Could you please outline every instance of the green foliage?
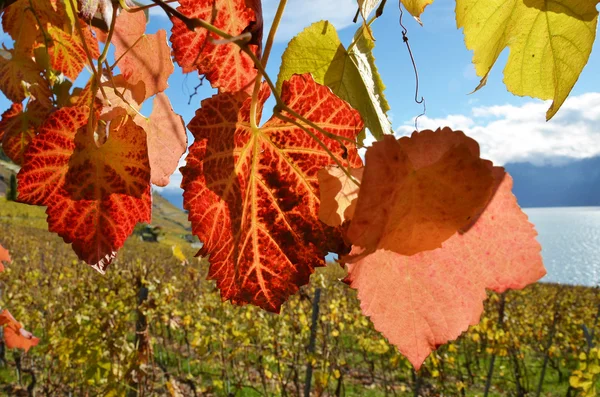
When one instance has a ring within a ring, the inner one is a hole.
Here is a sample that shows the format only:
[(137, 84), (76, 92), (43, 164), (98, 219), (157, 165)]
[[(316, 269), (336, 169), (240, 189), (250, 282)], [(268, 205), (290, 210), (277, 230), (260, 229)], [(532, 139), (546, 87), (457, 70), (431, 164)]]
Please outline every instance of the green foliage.
[(10, 177), (9, 182), (10, 180), (6, 196), (7, 200), (12, 201), (16, 201), (17, 197), (17, 182), (15, 174), (11, 174)]
[[(6, 245), (11, 246), (14, 262), (0, 277), (0, 307), (6, 306), (41, 339), (41, 344), (22, 357), (22, 368), (35, 368), (38, 393), (52, 395), (123, 395), (133, 388), (143, 389), (146, 395), (166, 395), (177, 390), (184, 396), (192, 395), (192, 386), (199, 395), (295, 395), (302, 390), (307, 361), (314, 363), (313, 389), (315, 394), (332, 395), (339, 389), (349, 395), (381, 396), (394, 393), (399, 396), (412, 396), (413, 380), (409, 363), (378, 333), (361, 313), (355, 293), (337, 280), (346, 274), (338, 265), (330, 265), (313, 276), (310, 284), (283, 306), (281, 316), (268, 313), (253, 306), (238, 307), (222, 302), (213, 281), (205, 281), (207, 263), (192, 258), (194, 251), (182, 246), (190, 264), (184, 266), (168, 245), (145, 243), (134, 237), (127, 242), (122, 255), (111, 271), (111, 277), (102, 276), (81, 264), (60, 238), (43, 232), (43, 212), (19, 204), (2, 201), (0, 205), (0, 235)], [(522, 291), (512, 291), (507, 294), (504, 326), (498, 325), (498, 295), (491, 294), (480, 323), (457, 341), (441, 348), (428, 359), (419, 374), (421, 396), (449, 395), (481, 396), (491, 355), (497, 356), (491, 396), (507, 396), (515, 390), (515, 370), (522, 375), (521, 383), (531, 392), (535, 391), (551, 327), (556, 298), (560, 296), (560, 319), (549, 353), (550, 360), (543, 391), (545, 396), (565, 396), (571, 373), (580, 367), (580, 355), (587, 347), (581, 324), (593, 325), (599, 291), (589, 288), (536, 284)], [(307, 355), (311, 321), (311, 302), (316, 286), (323, 289), (315, 355)], [(0, 368), (0, 379), (11, 385), (12, 396), (16, 384), (13, 352), (7, 352), (7, 367)], [(142, 315), (149, 326), (138, 333), (148, 338), (136, 338), (136, 325)], [(138, 307), (140, 291), (147, 288), (148, 296)], [(21, 217), (4, 217), (8, 210)]]

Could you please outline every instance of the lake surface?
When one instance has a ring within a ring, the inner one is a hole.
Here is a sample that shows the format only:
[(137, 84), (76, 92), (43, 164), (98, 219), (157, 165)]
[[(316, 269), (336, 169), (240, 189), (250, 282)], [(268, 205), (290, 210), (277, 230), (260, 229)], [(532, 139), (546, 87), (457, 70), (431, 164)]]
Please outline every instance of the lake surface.
[(542, 254), (548, 274), (541, 281), (592, 286), (600, 285), (600, 207), (563, 207), (559, 208), (524, 208), (539, 234), (538, 239), (542, 246)]

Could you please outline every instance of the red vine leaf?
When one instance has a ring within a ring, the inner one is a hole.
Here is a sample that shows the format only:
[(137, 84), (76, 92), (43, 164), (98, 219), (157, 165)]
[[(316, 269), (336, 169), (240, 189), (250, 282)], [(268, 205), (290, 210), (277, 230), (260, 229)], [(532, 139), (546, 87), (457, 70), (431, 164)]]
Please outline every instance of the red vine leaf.
[(4, 340), (6, 345), (9, 349), (16, 348), (24, 349), (27, 352), (32, 347), (36, 346), (39, 342), (39, 338), (35, 337), (32, 333), (23, 329), (22, 324), (17, 321), (8, 310), (4, 309), (0, 314), (0, 326), (4, 326)]
[(0, 142), (2, 142), (2, 148), (6, 155), (16, 164), (21, 165), (23, 161), (23, 155), (27, 147), (35, 135), (37, 129), (41, 124), (47, 115), (49, 110), (40, 105), (37, 101), (30, 101), (27, 106), (27, 110), (23, 111), (23, 107), (21, 103), (15, 103), (11, 105), (11, 108), (4, 112), (0, 121)]
[(68, 169), (69, 160), (75, 148), (75, 132), (86, 125), (89, 115), (89, 107), (76, 107), (62, 108), (51, 114), (39, 128), (39, 133), (30, 144), (25, 153), (23, 166), (17, 175), (18, 183), (18, 201), (33, 205), (48, 205), (52, 197), (60, 195), (64, 182), (64, 178)]
[(69, 160), (69, 169), (66, 176), (65, 185), (74, 200), (99, 200), (116, 193), (140, 198), (147, 190), (150, 180), (150, 169), (145, 131), (140, 127), (122, 110), (121, 115), (108, 122), (105, 131), (101, 131), (100, 135), (104, 134), (109, 137), (102, 145), (98, 146), (94, 138), (93, 130), (81, 127), (75, 137), (75, 149)]
[(6, 250), (1, 244), (0, 247), (0, 272), (3, 272), (5, 269), (3, 261), (4, 262), (11, 263), (12, 261), (8, 250)]
[(180, 159), (187, 149), (187, 135), (184, 122), (181, 116), (175, 113), (167, 96), (160, 92), (155, 98), (153, 102), (153, 110), (148, 120), (138, 117), (134, 120), (145, 129), (147, 135), (148, 153), (151, 169), (151, 182), (158, 186), (164, 186), (168, 185), (170, 177), (177, 167)]
[(146, 18), (143, 12), (130, 13), (124, 12), (117, 17), (114, 35), (112, 41), (116, 48), (115, 57), (118, 61), (117, 65), (127, 81), (133, 85), (144, 82), (146, 90), (146, 99), (168, 88), (167, 80), (174, 70), (174, 66), (171, 57), (171, 50), (167, 44), (166, 31), (160, 30), (155, 34), (145, 34), (146, 26)]
[(105, 271), (134, 229), (135, 225), (140, 222), (150, 223), (152, 202), (150, 184), (140, 198), (122, 194), (113, 193), (101, 199), (91, 200), (72, 200), (68, 194), (57, 195), (48, 207), (47, 211), (49, 230), (60, 235), (66, 243), (72, 243), (73, 249), (80, 258), (101, 273)]
[[(171, 39), (174, 58), (186, 74), (196, 69), (200, 74), (204, 74), (213, 87), (225, 92), (235, 92), (245, 90), (251, 93), (253, 82), (257, 73), (251, 58), (240, 50), (236, 43), (214, 44), (212, 40), (222, 40), (219, 36), (201, 28), (191, 31), (178, 18), (174, 18)], [(198, 18), (209, 22), (219, 29), (235, 37), (249, 30), (253, 36), (249, 46), (252, 52), (258, 56), (261, 50), (261, 44), (256, 42), (262, 35), (262, 18), (260, 0), (182, 0), (177, 10), (191, 18)]]
[(380, 248), (407, 255), (437, 248), (484, 209), (491, 197), (493, 186), (492, 163), (479, 158), (479, 144), (459, 131), (455, 132), (447, 128), (435, 131), (428, 130), (413, 133), (411, 137), (404, 137), (397, 140), (392, 136), (386, 136), (367, 150), (365, 172), (354, 218), (348, 231), (348, 237), (353, 244), (365, 248), (368, 253)]
[[(426, 357), (440, 345), (456, 338), (471, 325), (477, 324), (482, 311), (486, 287), (500, 293), (509, 288), (521, 288), (540, 279), (545, 273), (540, 253), (541, 248), (535, 238), (537, 234), (519, 207), (512, 192), (512, 178), (501, 168), (495, 168), (494, 173), (498, 189), (484, 212), (467, 232), (455, 234), (437, 249), (406, 256), (382, 248), (348, 266), (349, 271), (348, 280), (352, 288), (357, 289), (363, 313), (371, 318), (375, 327), (379, 331), (406, 356), (415, 368), (419, 369)], [(352, 254), (360, 254), (362, 248), (354, 246)]]
[[(147, 149), (143, 130), (132, 123), (127, 116), (115, 120), (109, 125), (110, 135), (105, 143), (109, 148), (130, 147), (135, 140), (135, 147), (125, 165), (112, 163), (109, 170), (99, 157), (104, 153), (102, 147), (94, 149), (90, 146), (94, 142), (91, 136), (93, 131), (86, 128), (90, 111), (88, 107), (71, 107), (60, 109), (50, 115), (25, 152), (25, 163), (18, 175), (19, 189), (19, 200), (28, 204), (47, 205), (49, 231), (58, 233), (67, 243), (71, 243), (78, 256), (98, 271), (103, 272), (131, 233), (138, 222), (151, 222), (151, 202), (148, 160), (140, 157)], [(81, 187), (76, 189), (71, 185), (77, 196), (73, 198), (68, 189), (67, 179), (71, 157), (73, 165), (72, 178), (81, 174)], [(123, 152), (111, 153), (111, 161), (123, 161)], [(90, 167), (97, 172), (85, 171), (80, 168), (91, 158)], [(111, 184), (107, 183), (110, 174), (115, 178)], [(96, 185), (90, 182), (95, 178), (100, 182)], [(141, 187), (142, 180), (146, 180), (145, 187)], [(125, 177), (124, 170), (132, 171)]]
[[(47, 31), (48, 35), (52, 40), (52, 44), (49, 49), (50, 61), (53, 69), (62, 72), (65, 76), (73, 81), (78, 77), (88, 60), (81, 37), (77, 34), (72, 34), (61, 29), (55, 26), (50, 26)], [(96, 59), (100, 56), (97, 40), (90, 34), (85, 36), (88, 50), (93, 58)], [(82, 24), (82, 31), (85, 31), (86, 25)]]
[[(325, 150), (302, 129), (273, 117), (259, 129), (250, 128), (250, 99), (244, 92), (233, 93), (221, 93), (205, 100), (188, 126), (195, 138), (183, 169), (184, 207), (188, 210), (193, 231), (205, 245), (200, 253), (210, 255), (209, 277), (216, 280), (223, 299), (229, 299), (238, 304), (252, 303), (270, 311), (278, 312), (281, 304), (302, 285), (306, 284), (315, 267), (324, 265), (326, 252), (335, 250), (331, 245), (340, 244), (341, 236), (318, 220), (319, 192), (317, 174), (320, 169), (334, 163)], [(316, 84), (310, 75), (296, 75), (283, 85), (281, 98), (289, 107), (331, 133), (354, 141), (363, 126), (359, 114), (326, 87)], [(345, 141), (347, 150), (337, 141), (311, 130), (341, 163), (358, 168), (361, 162), (355, 147)], [(259, 117), (270, 90), (265, 85), (260, 92)]]
[[(326, 224), (330, 226), (339, 226), (345, 221), (352, 219), (355, 211), (359, 192), (359, 186), (349, 178), (345, 172), (337, 166), (328, 166), (318, 172), (318, 176), (321, 202), (319, 212), (319, 219)], [(364, 168), (352, 168), (349, 172), (356, 181), (360, 183), (363, 176)]]

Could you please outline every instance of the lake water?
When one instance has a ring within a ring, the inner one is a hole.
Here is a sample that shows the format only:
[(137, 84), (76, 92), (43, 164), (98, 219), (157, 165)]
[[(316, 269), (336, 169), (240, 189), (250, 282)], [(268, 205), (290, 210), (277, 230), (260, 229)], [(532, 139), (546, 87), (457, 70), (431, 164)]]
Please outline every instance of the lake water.
[(592, 286), (600, 285), (600, 207), (563, 207), (559, 208), (528, 208), (524, 209), (539, 233), (538, 240), (542, 246), (542, 254), (547, 273), (542, 281)]

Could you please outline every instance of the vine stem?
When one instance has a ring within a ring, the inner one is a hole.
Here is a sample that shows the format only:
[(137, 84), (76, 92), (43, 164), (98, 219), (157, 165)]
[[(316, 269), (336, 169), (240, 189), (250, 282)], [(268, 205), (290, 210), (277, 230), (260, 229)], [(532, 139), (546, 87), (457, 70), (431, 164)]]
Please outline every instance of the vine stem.
[(102, 53), (98, 59), (99, 68), (101, 71), (102, 65), (107, 56), (111, 41), (114, 33), (117, 16), (117, 12), (118, 8), (114, 6), (112, 15), (111, 26), (110, 24), (108, 35), (105, 44), (105, 46)]
[[(98, 86), (104, 98), (107, 100), (107, 96), (102, 86), (98, 72), (94, 64), (93, 58), (88, 47), (87, 42), (84, 35), (81, 27), (77, 20), (75, 21), (75, 25), (78, 33), (81, 39), (83, 47), (87, 57), (95, 79), (97, 80)], [(75, 5), (74, 0), (68, 0), (73, 10), (77, 9)]]
[[(357, 186), (361, 185), (354, 179), (350, 173), (316, 135), (305, 126), (299, 123), (298, 120), (339, 143), (340, 145), (345, 146), (342, 142), (343, 139), (355, 145), (355, 141), (351, 139), (335, 135), (330, 133), (287, 106), (282, 100), (273, 81), (267, 73), (262, 61), (251, 51), (245, 40), (241, 40), (221, 30), (210, 23), (198, 18), (190, 18), (180, 12), (164, 2), (163, 0), (153, 0), (151, 1), (162, 8), (168, 16), (177, 18), (183, 22), (190, 31), (194, 31), (198, 28), (203, 28), (225, 39), (238, 45), (243, 52), (248, 55), (270, 88), (276, 101), (276, 105), (274, 111), (274, 115), (284, 121), (287, 121), (301, 128), (310, 136), (321, 145), (332, 159)], [(273, 40), (271, 34), (274, 36), (285, 6), (286, 0), (280, 0), (280, 5), (277, 12), (279, 14), (278, 21), (273, 24), (265, 50), (264, 62), (266, 64)], [(299, 120), (292, 119), (282, 114), (283, 110)]]
[[(265, 70), (272, 47), (277, 30), (282, 18), (287, 2), (287, 0), (280, 0), (265, 46), (261, 61), (260, 62), (264, 71)], [(252, 98), (250, 112), (250, 120), (251, 128), (254, 129), (258, 128), (257, 123), (257, 115), (258, 97), (262, 81), (262, 72), (259, 71), (256, 77), (252, 95)], [(274, 95), (278, 95), (275, 92)]]

